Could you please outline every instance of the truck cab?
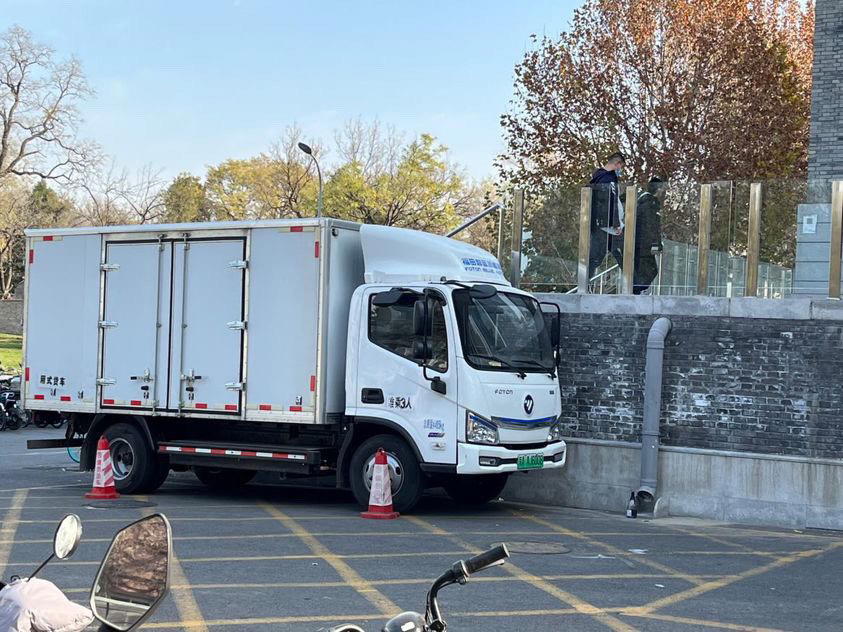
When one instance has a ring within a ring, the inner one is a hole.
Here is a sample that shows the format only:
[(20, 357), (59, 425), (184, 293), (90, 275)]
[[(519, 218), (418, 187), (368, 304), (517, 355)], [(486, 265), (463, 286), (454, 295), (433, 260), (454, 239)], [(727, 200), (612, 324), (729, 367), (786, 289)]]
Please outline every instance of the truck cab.
[[(361, 229), (367, 283), (356, 289), (351, 300), (346, 375), (347, 417), (357, 423), (371, 422), (388, 425), (413, 447), (414, 456), (427, 478), (442, 484), (454, 498), (463, 502), (483, 502), (499, 496), (511, 472), (564, 467), (566, 451), (560, 419), (561, 403), (556, 369), (558, 340), (537, 298), (508, 284), (497, 261), (489, 254), (461, 242), (400, 229), (366, 226)], [(406, 476), (407, 468), (398, 454), (389, 454), (391, 481), (397, 505), (403, 505), (420, 491)], [(351, 484), (359, 498), (366, 496), (373, 458), (351, 463)]]

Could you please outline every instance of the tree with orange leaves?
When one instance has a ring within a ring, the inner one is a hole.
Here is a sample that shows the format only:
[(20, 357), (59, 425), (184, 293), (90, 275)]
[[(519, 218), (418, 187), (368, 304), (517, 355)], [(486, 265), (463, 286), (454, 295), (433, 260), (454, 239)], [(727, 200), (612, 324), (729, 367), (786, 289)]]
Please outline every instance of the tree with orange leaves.
[(533, 38), (535, 46), (515, 68), (515, 93), (510, 111), (501, 117), (507, 149), (498, 162), (503, 180), (529, 188), (587, 181), (590, 172), (612, 151), (621, 150), (628, 156), (628, 180), (639, 181), (653, 173), (679, 180), (712, 180), (801, 176), (806, 170), (810, 107), (813, 19), (813, 1), (804, 6), (801, 0), (588, 0), (575, 14), (569, 31), (557, 37)]

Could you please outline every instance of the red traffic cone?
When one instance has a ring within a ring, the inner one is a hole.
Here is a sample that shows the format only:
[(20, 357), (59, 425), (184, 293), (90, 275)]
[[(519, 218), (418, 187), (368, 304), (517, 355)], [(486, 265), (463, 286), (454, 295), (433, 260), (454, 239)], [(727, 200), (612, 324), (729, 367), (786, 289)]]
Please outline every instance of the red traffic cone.
[(108, 441), (104, 436), (101, 436), (98, 442), (95, 468), (94, 472), (93, 489), (84, 495), (88, 499), (101, 500), (116, 499), (120, 497), (115, 487), (114, 482), (113, 472)]
[(391, 485), (388, 467), (387, 455), (383, 449), (379, 448), (376, 454), (370, 493), (369, 510), (360, 514), (362, 518), (385, 520), (398, 518), (400, 514), (393, 509), (391, 491)]

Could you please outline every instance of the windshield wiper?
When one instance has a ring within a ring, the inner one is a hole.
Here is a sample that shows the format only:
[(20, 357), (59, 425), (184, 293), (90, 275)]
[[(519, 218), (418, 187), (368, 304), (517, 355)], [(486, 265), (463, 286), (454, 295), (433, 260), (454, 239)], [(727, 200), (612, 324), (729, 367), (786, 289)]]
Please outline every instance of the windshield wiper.
[(526, 373), (523, 371), (513, 366), (506, 361), (496, 356), (476, 353), (472, 353), (467, 354), (475, 357), (497, 362), (504, 368), (508, 369), (515, 373), (519, 378), (524, 379), (526, 378)]
[(512, 361), (519, 363), (529, 363), (548, 372), (549, 376), (553, 379), (557, 378), (556, 377), (555, 367), (551, 367), (549, 368), (545, 365), (536, 360), (528, 358), (521, 359), (515, 359)]

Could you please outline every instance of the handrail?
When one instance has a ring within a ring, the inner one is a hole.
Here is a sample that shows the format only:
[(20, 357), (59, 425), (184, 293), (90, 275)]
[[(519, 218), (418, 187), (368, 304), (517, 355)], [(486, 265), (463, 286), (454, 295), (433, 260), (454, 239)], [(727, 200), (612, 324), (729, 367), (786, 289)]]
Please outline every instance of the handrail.
[[(589, 280), (589, 284), (601, 278), (614, 270), (619, 268), (619, 264), (615, 264), (602, 272), (596, 275)], [(573, 294), (577, 292), (578, 288), (576, 287), (564, 293), (567, 294)]]
[(491, 206), (483, 210), (481, 213), (467, 221), (445, 235), (448, 237), (452, 237), (469, 227), (487, 215), (493, 212), (498, 211), (501, 207), (500, 203), (496, 203)]

